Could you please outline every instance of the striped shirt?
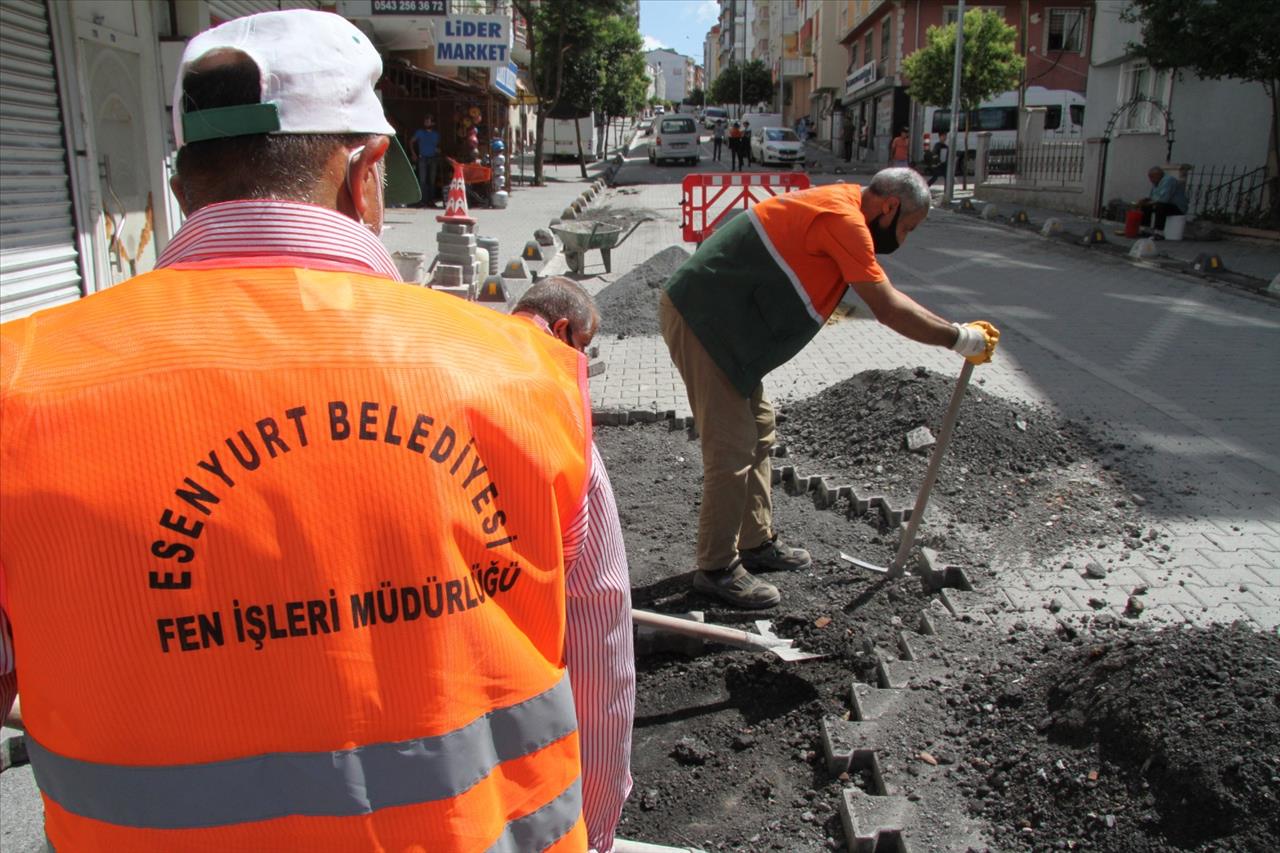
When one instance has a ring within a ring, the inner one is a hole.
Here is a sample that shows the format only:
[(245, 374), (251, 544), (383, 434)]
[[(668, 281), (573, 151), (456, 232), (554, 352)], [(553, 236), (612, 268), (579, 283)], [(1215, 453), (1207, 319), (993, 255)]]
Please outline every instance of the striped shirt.
[[(566, 660), (578, 716), (582, 763), (583, 810), (591, 846), (602, 853), (612, 850), (614, 831), (632, 783), (629, 770), (635, 682), (628, 569), (612, 487), (598, 451), (592, 444), (589, 486), (581, 507), (567, 526), (563, 545), (566, 563)], [(189, 217), (157, 261), (157, 267), (215, 265), (222, 259), (251, 257), (270, 258), (272, 266), (354, 270), (398, 280), (395, 266), (383, 245), (368, 229), (336, 211), (300, 203), (273, 201), (236, 201), (206, 206)], [(12, 698), (12, 679), (4, 678), (16, 668), (4, 609), (4, 576), (0, 565), (0, 713), (6, 713)]]

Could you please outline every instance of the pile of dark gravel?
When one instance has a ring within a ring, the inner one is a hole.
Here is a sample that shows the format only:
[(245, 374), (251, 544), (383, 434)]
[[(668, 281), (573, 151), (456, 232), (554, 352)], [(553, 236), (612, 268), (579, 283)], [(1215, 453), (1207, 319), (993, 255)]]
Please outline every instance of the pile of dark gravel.
[[(924, 425), (937, 436), (960, 370), (957, 364), (956, 375), (939, 375), (924, 368), (866, 371), (786, 407), (783, 433), (788, 446), (831, 461), (842, 461), (852, 468), (883, 464), (887, 458), (908, 454), (905, 438), (910, 430)], [(976, 474), (1028, 473), (1069, 465), (1086, 452), (1078, 436), (1049, 413), (1036, 406), (1013, 403), (986, 393), (970, 382), (948, 450), (950, 460)], [(906, 456), (927, 460), (928, 450)]]
[(1273, 849), (1280, 834), (1280, 637), (1237, 626), (1207, 628), (1179, 627), (1149, 633), (1142, 630), (1101, 632), (1007, 665), (967, 684), (971, 706), (966, 753), (996, 758), (975, 775), (970, 768), (969, 794), (978, 812), (990, 820), (1003, 849), (1054, 849), (1060, 842), (1102, 851), (1199, 850), (1259, 851)]
[(595, 298), (602, 318), (601, 333), (619, 336), (618, 338), (661, 334), (657, 312), (658, 301), (662, 286), (690, 255), (686, 250), (678, 246), (672, 246), (659, 252), (630, 271), (598, 293)]

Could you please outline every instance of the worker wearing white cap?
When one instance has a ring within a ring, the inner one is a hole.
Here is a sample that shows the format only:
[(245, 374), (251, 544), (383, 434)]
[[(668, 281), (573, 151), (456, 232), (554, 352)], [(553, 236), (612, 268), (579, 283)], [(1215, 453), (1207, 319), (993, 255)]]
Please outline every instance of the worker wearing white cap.
[(56, 850), (608, 851), (630, 783), (629, 749), (634, 703), (629, 584), (612, 492), (591, 440), (586, 359), (532, 323), (400, 281), (378, 237), (385, 202), (413, 202), (418, 188), (375, 93), (382, 62), (369, 39), (339, 15), (314, 11), (282, 11), (237, 19), (193, 38), (183, 56), (173, 105), (179, 154), (173, 188), (188, 218), (151, 271), (81, 301), (0, 325), (0, 720), (8, 710), (19, 673), (28, 753), (44, 798), (47, 839)]

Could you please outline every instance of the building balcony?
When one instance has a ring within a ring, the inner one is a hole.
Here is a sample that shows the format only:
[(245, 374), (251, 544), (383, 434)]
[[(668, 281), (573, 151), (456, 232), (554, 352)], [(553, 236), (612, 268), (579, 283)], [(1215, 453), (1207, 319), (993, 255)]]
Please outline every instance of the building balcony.
[(781, 75), (784, 79), (789, 78), (808, 77), (812, 75), (813, 71), (813, 61), (812, 57), (788, 57), (781, 60)]
[(781, 16), (782, 24), (782, 31), (783, 35), (798, 34), (802, 23), (798, 13), (792, 6), (788, 6)]

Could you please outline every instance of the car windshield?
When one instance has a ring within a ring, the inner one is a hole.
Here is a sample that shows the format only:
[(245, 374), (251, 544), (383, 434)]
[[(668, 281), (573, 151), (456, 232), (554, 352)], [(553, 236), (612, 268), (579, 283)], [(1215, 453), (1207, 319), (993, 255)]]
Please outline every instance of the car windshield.
[(693, 133), (697, 131), (693, 119), (685, 118), (677, 119), (664, 119), (661, 123), (660, 130), (664, 133)]
[(770, 141), (798, 141), (798, 138), (792, 130), (788, 129), (773, 128), (765, 130), (765, 138)]

